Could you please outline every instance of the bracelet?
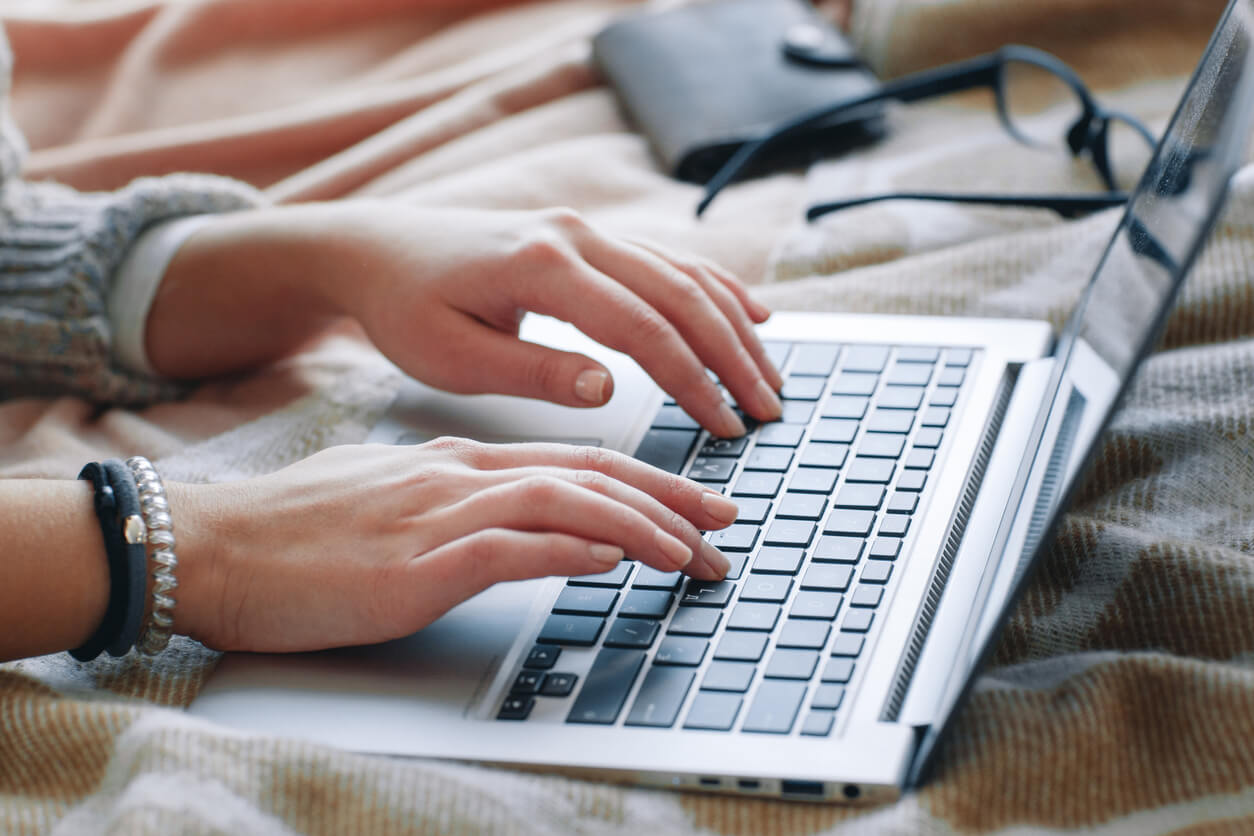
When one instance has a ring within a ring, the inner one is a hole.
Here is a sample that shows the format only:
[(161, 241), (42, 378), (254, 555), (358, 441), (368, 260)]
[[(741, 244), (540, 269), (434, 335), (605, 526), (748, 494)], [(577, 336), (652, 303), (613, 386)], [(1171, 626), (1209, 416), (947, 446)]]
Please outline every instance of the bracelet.
[(146, 655), (156, 655), (165, 649), (171, 636), (173, 625), (172, 613), (177, 601), (168, 594), (177, 587), (175, 541), (169, 505), (162, 481), (151, 463), (143, 456), (132, 456), (126, 462), (135, 478), (146, 529), (146, 541), (152, 548), (149, 558), (154, 567), (151, 573), (153, 583), (151, 611), (139, 637), (139, 650)]
[(145, 582), (144, 526), (136, 484), (129, 470), (119, 460), (109, 460), (103, 463), (91, 462), (81, 470), (78, 478), (91, 481), (94, 491), (93, 503), (101, 530), (109, 567), (110, 585), (109, 600), (101, 623), (91, 637), (81, 646), (69, 652), (78, 661), (90, 661), (107, 649), (112, 656), (123, 656), (134, 643), (138, 635), (143, 613), (142, 601)]

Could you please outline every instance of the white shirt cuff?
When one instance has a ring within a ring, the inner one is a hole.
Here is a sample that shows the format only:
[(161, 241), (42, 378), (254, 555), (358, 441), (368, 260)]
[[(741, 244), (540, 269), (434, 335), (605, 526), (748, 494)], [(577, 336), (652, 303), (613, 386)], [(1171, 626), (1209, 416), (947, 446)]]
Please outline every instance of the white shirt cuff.
[(211, 214), (184, 217), (154, 225), (138, 236), (117, 271), (106, 301), (107, 312), (114, 330), (112, 343), (114, 359), (118, 365), (130, 371), (152, 377), (158, 376), (148, 360), (145, 345), (146, 322), (156, 290), (176, 252), (189, 236), (212, 218)]

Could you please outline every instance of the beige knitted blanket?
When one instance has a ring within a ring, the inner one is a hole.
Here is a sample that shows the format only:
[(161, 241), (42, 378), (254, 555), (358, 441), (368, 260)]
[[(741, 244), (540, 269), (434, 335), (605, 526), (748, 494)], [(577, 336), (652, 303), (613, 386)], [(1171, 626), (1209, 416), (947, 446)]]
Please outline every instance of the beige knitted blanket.
[[(944, 750), (934, 782), (888, 807), (864, 809), (693, 796), (467, 766), (372, 757), (216, 728), (182, 713), (216, 663), (216, 655), (186, 640), (153, 661), (132, 657), (80, 665), (63, 655), (0, 666), (0, 833), (678, 833), (755, 834), (994, 832), (1081, 829), (1113, 833), (1254, 832), (1254, 438), (1254, 171), (1246, 170), (1169, 323), (1164, 345), (1144, 366), (1090, 476)], [(697, 191), (662, 177), (587, 63), (587, 38), (611, 15), (638, 4), (608, 0), (224, 0), (166, 5), (87, 0), (54, 7), (43, 18), (5, 18), (17, 58), (15, 111), (35, 150), (26, 173), (89, 188), (112, 188), (140, 173), (203, 169), (247, 179), (285, 200), (364, 193), (435, 206), (576, 206), (607, 228), (706, 253), (739, 271), (777, 308), (1030, 316), (1061, 323), (1117, 218), (1110, 212), (1067, 223), (1042, 212), (880, 204), (804, 225), (805, 201), (844, 190), (1093, 188), (1084, 166), (1009, 143), (981, 97), (907, 107), (892, 113), (892, 137), (874, 148), (814, 169), (736, 185), (699, 224), (690, 217)], [(347, 334), (251, 378), (208, 383), (188, 401), (128, 413), (65, 400), (0, 403), (0, 475), (71, 476), (85, 459), (144, 451), (173, 479), (233, 479), (272, 469), (326, 445), (362, 439), (396, 383), (371, 351)], [(1223, 5), (1209, 0), (857, 0), (851, 27), (857, 44), (887, 76), (1021, 41), (1046, 48), (1068, 60), (1103, 97), (1161, 128)]]

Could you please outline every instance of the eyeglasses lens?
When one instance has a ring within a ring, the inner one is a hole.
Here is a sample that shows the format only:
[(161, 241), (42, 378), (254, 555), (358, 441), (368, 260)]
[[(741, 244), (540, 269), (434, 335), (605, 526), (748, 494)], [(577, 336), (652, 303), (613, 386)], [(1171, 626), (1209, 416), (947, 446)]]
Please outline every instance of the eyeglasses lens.
[(1003, 105), (1010, 128), (1022, 140), (1035, 145), (1066, 150), (1067, 146), (1066, 134), (1083, 113), (1083, 102), (1066, 81), (1046, 69), (1024, 61), (1008, 60), (1003, 67), (1002, 88)]
[(1131, 192), (1139, 181), (1153, 153), (1153, 148), (1142, 134), (1127, 123), (1117, 118), (1113, 118), (1108, 122), (1107, 135), (1107, 152), (1112, 175), (1116, 186), (1119, 190)]

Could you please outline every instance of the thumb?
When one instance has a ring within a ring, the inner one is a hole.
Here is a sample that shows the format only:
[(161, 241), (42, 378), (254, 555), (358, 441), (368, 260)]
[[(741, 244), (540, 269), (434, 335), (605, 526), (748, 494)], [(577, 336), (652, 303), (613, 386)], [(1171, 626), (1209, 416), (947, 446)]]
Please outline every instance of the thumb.
[(457, 365), (462, 371), (456, 385), (456, 391), (467, 393), (494, 393), (541, 399), (572, 407), (593, 407), (605, 404), (613, 394), (613, 379), (606, 368), (583, 354), (558, 350), (521, 340), (515, 336), (484, 328), (469, 344), (462, 347)]

